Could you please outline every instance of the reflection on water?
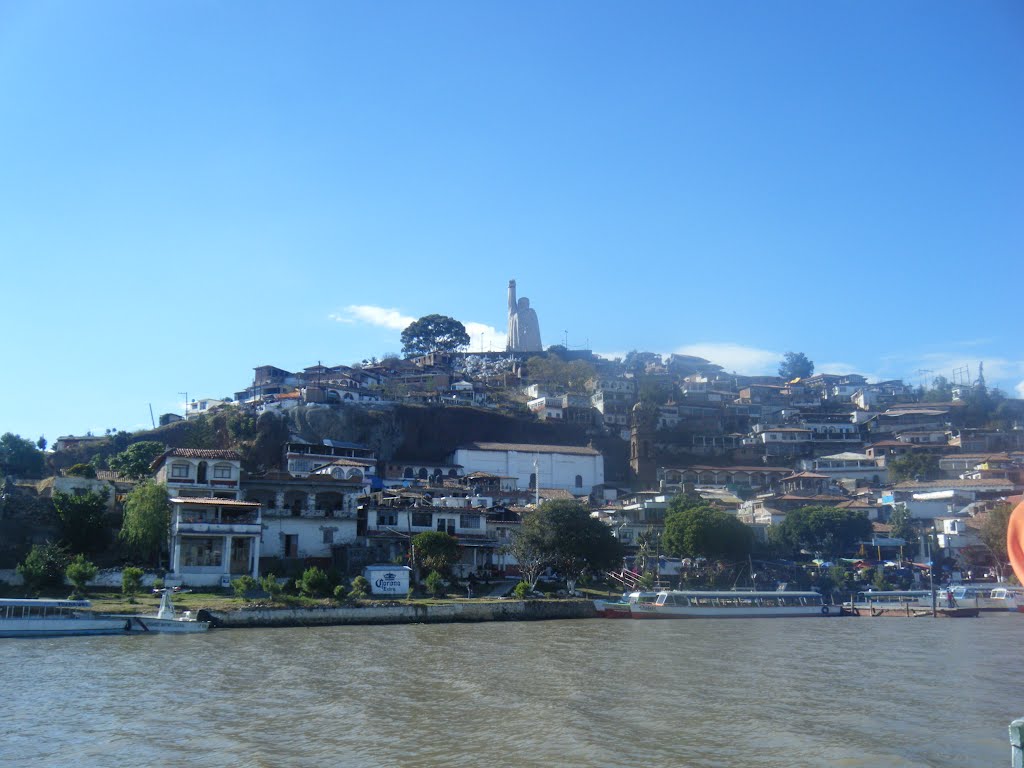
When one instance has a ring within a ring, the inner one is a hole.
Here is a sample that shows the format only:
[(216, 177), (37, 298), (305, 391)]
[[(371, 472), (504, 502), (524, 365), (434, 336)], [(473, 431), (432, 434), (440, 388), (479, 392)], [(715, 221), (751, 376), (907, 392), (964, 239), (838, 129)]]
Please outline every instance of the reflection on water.
[(0, 665), (5, 695), (0, 763), (29, 765), (352, 766), (725, 766), (999, 766), (1009, 764), (1007, 723), (1024, 712), (1024, 699), (1012, 669), (1024, 627), (1024, 616), (1017, 614), (962, 620), (852, 618), (811, 620), (579, 621), (215, 631), (201, 635), (0, 640)]

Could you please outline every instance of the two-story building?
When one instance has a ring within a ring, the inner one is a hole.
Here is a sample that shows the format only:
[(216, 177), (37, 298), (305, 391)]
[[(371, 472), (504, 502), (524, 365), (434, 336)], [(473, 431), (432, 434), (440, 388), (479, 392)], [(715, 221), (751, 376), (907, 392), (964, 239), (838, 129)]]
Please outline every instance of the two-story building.
[(563, 489), (576, 496), (588, 496), (595, 486), (604, 484), (604, 463), (602, 454), (593, 448), (584, 446), (556, 446), (552, 445), (477, 442), (461, 445), (455, 451), (449, 463), (462, 466), (467, 473), (480, 472), (516, 478), (519, 488), (534, 488)]

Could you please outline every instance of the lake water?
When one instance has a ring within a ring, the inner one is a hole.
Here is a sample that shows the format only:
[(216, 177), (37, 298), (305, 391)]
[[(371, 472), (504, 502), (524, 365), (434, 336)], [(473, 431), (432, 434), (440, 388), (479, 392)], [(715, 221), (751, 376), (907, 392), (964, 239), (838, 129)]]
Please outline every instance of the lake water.
[(0, 640), (3, 709), (0, 765), (71, 766), (773, 766), (1009, 766), (1008, 722), (1024, 713), (1024, 690), (1015, 672), (1024, 636), (1024, 616), (1014, 614), (959, 620), (877, 618), (667, 621), (602, 620), (211, 631), (204, 635)]

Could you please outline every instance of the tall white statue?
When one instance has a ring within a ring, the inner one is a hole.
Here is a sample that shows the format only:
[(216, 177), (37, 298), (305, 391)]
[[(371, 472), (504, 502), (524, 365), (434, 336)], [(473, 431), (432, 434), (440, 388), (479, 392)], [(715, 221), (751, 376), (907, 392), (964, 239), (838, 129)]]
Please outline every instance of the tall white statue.
[(514, 352), (538, 352), (543, 351), (540, 335), (539, 324), (536, 312), (530, 307), (528, 297), (516, 299), (516, 280), (509, 280), (508, 293), (508, 318), (507, 351)]

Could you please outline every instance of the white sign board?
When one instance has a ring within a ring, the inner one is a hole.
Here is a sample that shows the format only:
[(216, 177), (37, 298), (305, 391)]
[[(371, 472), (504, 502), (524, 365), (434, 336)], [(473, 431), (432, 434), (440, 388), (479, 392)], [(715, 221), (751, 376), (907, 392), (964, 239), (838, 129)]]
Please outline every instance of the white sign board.
[(388, 595), (405, 597), (409, 592), (410, 568), (405, 566), (387, 565), (371, 565), (364, 569), (364, 577), (370, 582), (372, 595)]

